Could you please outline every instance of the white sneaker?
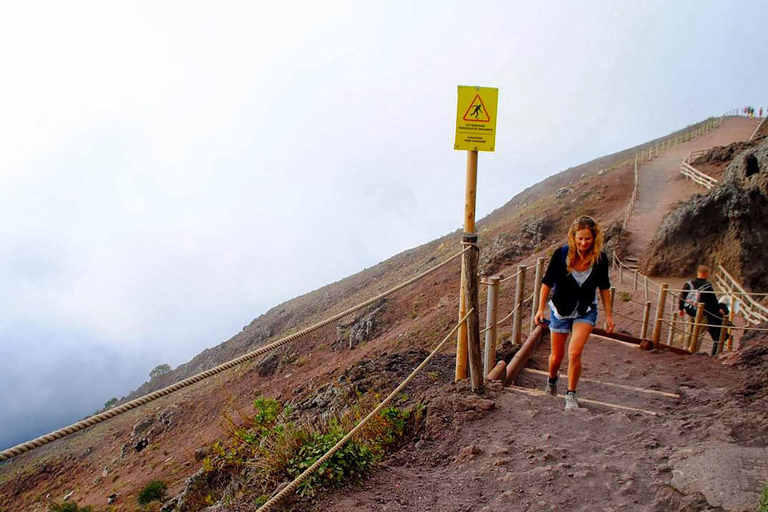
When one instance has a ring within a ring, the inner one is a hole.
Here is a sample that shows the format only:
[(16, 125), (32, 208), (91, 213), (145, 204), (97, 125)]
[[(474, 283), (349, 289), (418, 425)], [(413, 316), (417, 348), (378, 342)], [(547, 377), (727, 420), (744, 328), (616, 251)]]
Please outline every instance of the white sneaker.
[(567, 391), (565, 397), (565, 409), (566, 411), (570, 410), (574, 410), (579, 408), (578, 399), (575, 392)]

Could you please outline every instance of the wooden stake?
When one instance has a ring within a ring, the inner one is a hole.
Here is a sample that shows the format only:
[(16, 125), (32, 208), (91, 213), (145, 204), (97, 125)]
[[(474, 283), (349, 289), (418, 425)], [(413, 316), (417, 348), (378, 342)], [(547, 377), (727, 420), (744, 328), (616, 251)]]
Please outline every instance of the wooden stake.
[[(464, 288), (467, 307), (475, 309), (466, 318), (468, 356), (470, 370), (471, 386), (474, 391), (479, 391), (483, 389), (482, 353), (480, 344), (479, 329), (478, 287), (477, 268), (479, 253), (477, 246), (473, 245), (463, 254), (463, 258), (466, 263), (467, 275)], [(477, 234), (464, 234), (464, 242), (475, 244), (477, 240)]]
[(731, 308), (728, 316), (729, 322), (729, 326), (728, 330), (729, 332), (729, 336), (727, 342), (727, 348), (730, 352), (732, 349), (733, 337), (735, 333), (731, 326), (733, 325), (734, 311), (735, 307), (738, 303), (738, 298), (736, 301), (732, 301)]
[(690, 353), (694, 353), (698, 352), (700, 343), (700, 336), (702, 328), (701, 325), (703, 323), (704, 315), (704, 303), (699, 302), (697, 306), (697, 313), (694, 321), (691, 338), (691, 342), (688, 348)]
[(670, 316), (670, 326), (667, 339), (667, 344), (671, 346), (675, 346), (675, 329), (678, 316), (677, 312), (673, 311)]
[(638, 271), (636, 268), (634, 271), (634, 291), (637, 291), (638, 289)]
[[(478, 151), (467, 151), (464, 221), (464, 235), (474, 235), (476, 241), (475, 228), (476, 194), (478, 155)], [(457, 343), (455, 377), (456, 381), (467, 378), (468, 345), (467, 340), (467, 324), (463, 323), (458, 330)], [(465, 265), (466, 258), (462, 257), (461, 281), (459, 307), (459, 321), (466, 315), (466, 306), (465, 293), (468, 270)]]
[[(615, 296), (616, 290), (615, 286), (610, 288), (610, 292), (611, 302), (612, 308), (615, 308)], [(603, 326), (604, 331), (608, 328), (607, 323), (607, 321), (604, 321)]]
[(624, 279), (623, 270), (623, 265), (620, 261), (619, 265), (620, 281), (620, 283), (624, 284), (623, 283), (623, 277)]
[(641, 333), (640, 338), (645, 340), (648, 331), (648, 327), (650, 312), (651, 302), (647, 301), (644, 307), (643, 320), (641, 328)]
[[(455, 381), (457, 382), (467, 378), (468, 372), (467, 373), (468, 353), (467, 340), (466, 321), (460, 324), (457, 334), (456, 361), (455, 366)], [(463, 319), (467, 311), (466, 304), (465, 291), (466, 271), (464, 258), (462, 256), (459, 306), (459, 322)]]
[(515, 311), (513, 317), (513, 322), (512, 339), (515, 344), (519, 344), (521, 340), (523, 305), (525, 289), (525, 279), (526, 267), (523, 265), (518, 265), (518, 272), (516, 280), (515, 299)]
[(486, 330), (485, 337), (484, 362), (484, 375), (488, 375), (494, 367), (496, 362), (495, 359), (497, 343), (497, 310), (500, 278), (496, 276), (489, 277), (487, 300)]
[(665, 304), (668, 286), (669, 284), (663, 283), (658, 297), (656, 313), (657, 313), (652, 339), (654, 348), (659, 348), (662, 324)]
[(465, 201), (465, 212), (464, 233), (475, 233), (475, 221), (476, 199), (477, 176), (478, 160), (478, 151), (467, 151), (466, 182)]
[(537, 259), (535, 270), (534, 285), (534, 291), (532, 301), (532, 305), (530, 323), (530, 332), (536, 327), (535, 320), (535, 316), (538, 310), (541, 288), (541, 280), (543, 276), (544, 270), (545, 258), (541, 257)]
[(728, 319), (727, 315), (723, 315), (723, 319), (720, 331), (719, 339), (713, 347), (712, 354), (713, 356), (723, 351), (723, 347), (727, 334), (727, 329)]
[(644, 293), (645, 301), (648, 301), (649, 299), (649, 290), (647, 276), (643, 276), (644, 286)]

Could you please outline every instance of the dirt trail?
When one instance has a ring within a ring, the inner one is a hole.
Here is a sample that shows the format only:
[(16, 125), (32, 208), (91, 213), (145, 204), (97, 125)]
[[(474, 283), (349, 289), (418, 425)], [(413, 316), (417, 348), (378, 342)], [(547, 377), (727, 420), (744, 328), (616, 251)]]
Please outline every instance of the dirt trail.
[(638, 166), (638, 191), (635, 210), (627, 226), (628, 231), (632, 234), (629, 249), (629, 256), (637, 257), (652, 239), (655, 235), (664, 217), (678, 201), (684, 200), (697, 193), (705, 193), (706, 189), (683, 177), (679, 171), (681, 163), (691, 151), (726, 145), (739, 141), (746, 140), (752, 135), (760, 120), (741, 117), (731, 117), (725, 119), (720, 127), (695, 139), (662, 152), (655, 158)]
[[(518, 382), (522, 389), (494, 389), (485, 396), (494, 402), (491, 411), (482, 413), (488, 402), (477, 397), (477, 406), (462, 410), (454, 405), (472, 394), (464, 390), (459, 398), (451, 385), (444, 387), (445, 399), (432, 401), (433, 414), (445, 420), (415, 445), (401, 451), (365, 483), (338, 491), (312, 505), (311, 511), (486, 511), (588, 511), (753, 510), (759, 498), (759, 493), (768, 478), (768, 449), (761, 443), (738, 443), (738, 434), (718, 415), (715, 401), (740, 379), (738, 371), (705, 356), (681, 356), (665, 352), (648, 352), (592, 336), (585, 351), (583, 380), (579, 389), (583, 409), (565, 413), (562, 400), (539, 394), (546, 377), (526, 371)], [(528, 367), (545, 369), (549, 346), (545, 338)], [(637, 409), (633, 411), (585, 401), (592, 400)], [(678, 394), (672, 397), (648, 391), (659, 391)], [(639, 389), (620, 388), (617, 384)]]

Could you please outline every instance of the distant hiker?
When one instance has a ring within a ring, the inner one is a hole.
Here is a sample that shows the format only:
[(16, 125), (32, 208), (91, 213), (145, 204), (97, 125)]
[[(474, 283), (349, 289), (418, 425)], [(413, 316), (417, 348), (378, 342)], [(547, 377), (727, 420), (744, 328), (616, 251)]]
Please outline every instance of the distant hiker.
[(759, 109), (759, 113), (758, 117), (763, 117), (763, 107), (760, 107)]
[(563, 358), (568, 335), (572, 332), (569, 348), (568, 387), (565, 399), (565, 410), (578, 409), (576, 391), (582, 368), (582, 352), (597, 320), (598, 310), (595, 291), (599, 288), (606, 315), (607, 331), (612, 332), (614, 328), (610, 293), (609, 264), (606, 254), (601, 250), (603, 245), (603, 231), (592, 217), (582, 216), (573, 222), (568, 232), (568, 244), (555, 250), (543, 279), (538, 310), (535, 316), (536, 323), (545, 323), (548, 316), (551, 336), (551, 351), (549, 359), (549, 378), (545, 388), (547, 394), (557, 397), (557, 382), (559, 369)]
[(679, 317), (687, 314), (691, 317), (696, 318), (698, 303), (704, 303), (704, 310), (708, 331), (714, 343), (712, 353), (716, 353), (718, 341), (720, 337), (720, 331), (724, 315), (728, 314), (728, 306), (718, 302), (714, 288), (708, 280), (710, 268), (701, 264), (697, 269), (697, 278), (685, 283), (678, 302)]

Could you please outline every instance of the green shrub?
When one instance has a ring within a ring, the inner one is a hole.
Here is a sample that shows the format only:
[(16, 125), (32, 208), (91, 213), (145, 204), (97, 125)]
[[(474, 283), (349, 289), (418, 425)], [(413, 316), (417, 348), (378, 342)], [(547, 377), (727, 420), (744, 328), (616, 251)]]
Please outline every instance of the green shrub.
[(768, 512), (768, 484), (767, 482), (761, 494), (760, 504), (759, 507), (758, 512)]
[(273, 399), (260, 397), (254, 400), (254, 408), (256, 409), (256, 413), (254, 419), (257, 427), (265, 428), (269, 428), (273, 426), (283, 409), (280, 403)]
[(137, 500), (140, 505), (146, 505), (154, 501), (161, 501), (164, 499), (167, 486), (163, 481), (156, 480), (149, 483), (145, 487), (139, 494)]
[(629, 302), (631, 299), (631, 293), (627, 292), (620, 292), (620, 299), (624, 302)]
[[(253, 403), (256, 412), (252, 415), (242, 413), (238, 415), (245, 421), (238, 422), (229, 414), (224, 415), (222, 425), (230, 440), (229, 447), (214, 442), (211, 455), (202, 461), (206, 472), (224, 471), (233, 474), (247, 469), (251, 483), (250, 492), (256, 505), (262, 505), (275, 485), (287, 478), (295, 478), (311, 466), (362, 420), (381, 398), (373, 393), (359, 397), (360, 401), (338, 417), (314, 423), (289, 421), (291, 410), (275, 400), (259, 397)], [(423, 419), (423, 406), (419, 404), (409, 409), (393, 406), (385, 408), (358, 431), (357, 435), (346, 443), (331, 457), (321, 465), (298, 487), (297, 493), (302, 496), (312, 496), (321, 488), (338, 486), (349, 480), (359, 480), (375, 463), (409, 439)], [(409, 396), (402, 394), (398, 400), (407, 401)]]
[(78, 507), (77, 503), (67, 501), (69, 502), (63, 502), (59, 504), (55, 503), (51, 503), (49, 507), (49, 512), (92, 512), (92, 507), (90, 506)]
[[(332, 456), (322, 464), (301, 483), (297, 489), (297, 493), (302, 496), (313, 496), (321, 487), (336, 487), (350, 479), (360, 479), (372, 467), (374, 460), (374, 455), (371, 449), (354, 440), (349, 440)], [(302, 473), (330, 450), (345, 434), (338, 425), (333, 425), (328, 433), (314, 433), (304, 445), (300, 447), (297, 454), (289, 463), (287, 469), (289, 475), (294, 478)]]

